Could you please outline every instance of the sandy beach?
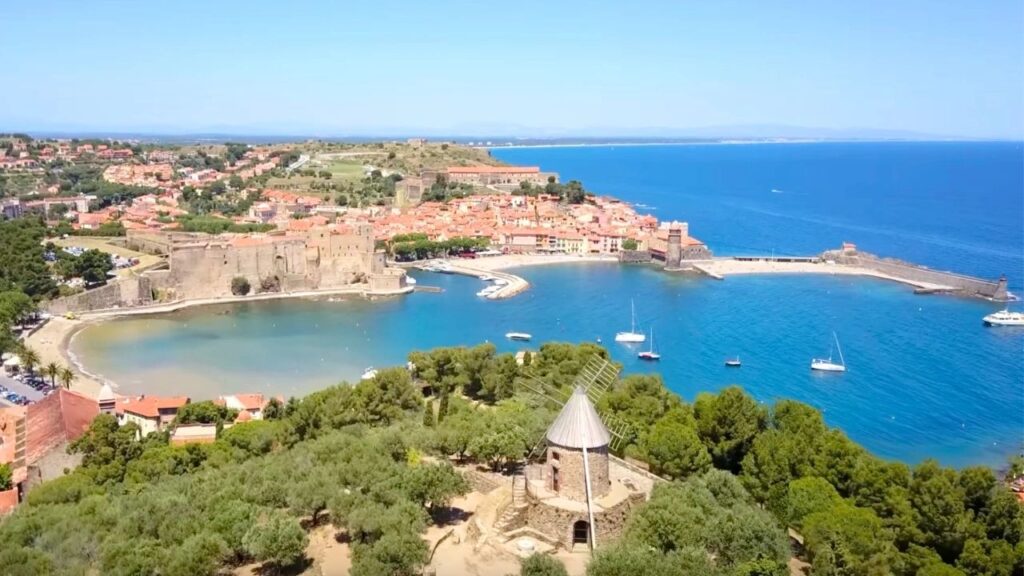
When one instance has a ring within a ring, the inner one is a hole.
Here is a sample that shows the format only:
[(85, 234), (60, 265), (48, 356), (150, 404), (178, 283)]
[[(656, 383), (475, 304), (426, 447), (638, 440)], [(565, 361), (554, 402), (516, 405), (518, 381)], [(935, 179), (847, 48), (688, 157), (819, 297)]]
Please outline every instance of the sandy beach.
[[(70, 342), (77, 332), (90, 324), (121, 316), (167, 313), (187, 308), (207, 305), (292, 298), (308, 298), (338, 295), (385, 296), (404, 294), (412, 291), (412, 289), (385, 293), (368, 293), (361, 287), (349, 287), (341, 289), (254, 295), (238, 297), (217, 298), (183, 301), (145, 307), (108, 310), (82, 314), (78, 319), (71, 319), (61, 316), (50, 317), (46, 324), (26, 339), (27, 346), (36, 351), (40, 358), (40, 364), (45, 365), (51, 362), (69, 366), (77, 375), (71, 386), (71, 390), (96, 398), (103, 383), (98, 378), (86, 372), (70, 351)], [(116, 389), (116, 383), (110, 382), (111, 386)]]
[(62, 317), (51, 317), (44, 326), (26, 338), (26, 345), (39, 355), (41, 365), (45, 365), (51, 362), (66, 365), (75, 372), (76, 377), (71, 386), (71, 390), (96, 398), (103, 383), (83, 372), (69, 352), (69, 341), (77, 331), (89, 324), (90, 320), (72, 320)]

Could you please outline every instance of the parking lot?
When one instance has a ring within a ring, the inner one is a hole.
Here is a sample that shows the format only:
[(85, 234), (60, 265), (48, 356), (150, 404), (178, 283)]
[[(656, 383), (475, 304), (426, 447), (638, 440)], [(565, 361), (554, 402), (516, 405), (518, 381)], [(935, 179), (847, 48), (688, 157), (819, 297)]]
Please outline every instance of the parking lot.
[(0, 402), (9, 405), (24, 405), (41, 399), (53, 390), (48, 381), (38, 375), (32, 379), (25, 377), (16, 378), (0, 374)]

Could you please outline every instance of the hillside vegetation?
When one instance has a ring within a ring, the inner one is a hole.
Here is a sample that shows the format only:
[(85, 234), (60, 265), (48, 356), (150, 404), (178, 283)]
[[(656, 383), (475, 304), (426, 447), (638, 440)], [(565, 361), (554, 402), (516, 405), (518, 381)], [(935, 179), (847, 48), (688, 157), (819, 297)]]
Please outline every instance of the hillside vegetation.
[[(590, 357), (608, 354), (598, 346), (549, 343), (519, 364), (489, 344), (470, 348), (447, 348), (409, 354), (416, 370), (388, 369), (353, 386), (343, 384), (267, 409), (267, 420), (237, 424), (223, 430), (214, 444), (171, 447), (164, 433), (137, 440), (133, 424), (119, 428), (111, 417), (100, 416), (72, 449), (84, 455), (81, 468), (31, 491), (27, 504), (0, 524), (0, 564), (8, 574), (207, 574), (252, 561), (301, 571), (310, 528), (328, 521), (351, 540), (354, 575), (417, 574), (428, 558), (420, 533), (469, 487), (449, 462), (475, 462), (499, 470), (523, 461), (555, 415), (558, 406), (526, 393), (518, 384), (525, 373), (566, 390)], [(802, 532), (812, 575), (1010, 575), (1022, 569), (1024, 510), (989, 468), (948, 469), (929, 461), (914, 467), (878, 459), (823, 422), (819, 411), (787, 399), (765, 407), (735, 387), (700, 396), (690, 405), (666, 389), (659, 376), (637, 375), (624, 378), (599, 402), (602, 412), (629, 424), (631, 431), (621, 452), (648, 462), (653, 471), (676, 480), (657, 487), (650, 501), (631, 516), (621, 541), (603, 547), (587, 569), (589, 575), (787, 575), (787, 525)], [(231, 422), (235, 414), (202, 402), (178, 414), (181, 421)], [(435, 395), (425, 402), (417, 386), (428, 385)]]

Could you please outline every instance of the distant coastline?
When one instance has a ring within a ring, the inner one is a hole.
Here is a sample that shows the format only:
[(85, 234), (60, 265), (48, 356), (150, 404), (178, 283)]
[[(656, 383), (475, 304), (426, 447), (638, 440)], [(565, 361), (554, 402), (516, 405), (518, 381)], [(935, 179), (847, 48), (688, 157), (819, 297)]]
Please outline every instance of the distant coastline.
[(33, 137), (50, 138), (92, 138), (125, 140), (161, 144), (218, 144), (229, 141), (254, 145), (265, 144), (283, 144), (310, 140), (339, 143), (361, 144), (384, 141), (404, 141), (409, 138), (422, 137), (429, 141), (454, 143), (489, 149), (494, 148), (636, 146), (733, 144), (837, 143), (922, 142), (1024, 142), (1024, 138), (968, 137), (921, 134), (810, 135), (730, 135), (688, 136), (517, 136), (506, 134), (482, 134), (476, 135), (408, 132), (360, 135), (350, 135), (262, 133), (247, 131), (201, 131), (176, 133), (172, 132), (119, 130), (12, 130), (0, 128), (0, 133), (26, 133)]
[(620, 142), (616, 141), (598, 142), (532, 143), (482, 146), (480, 147), (487, 149), (556, 148), (621, 147), (673, 146), (744, 145), (791, 144), (859, 143), (868, 143), (935, 142), (956, 142), (962, 140), (946, 139), (918, 140), (914, 139), (820, 139), (808, 138), (804, 139), (796, 138), (789, 139), (781, 138), (777, 139), (732, 139), (689, 141), (630, 141)]

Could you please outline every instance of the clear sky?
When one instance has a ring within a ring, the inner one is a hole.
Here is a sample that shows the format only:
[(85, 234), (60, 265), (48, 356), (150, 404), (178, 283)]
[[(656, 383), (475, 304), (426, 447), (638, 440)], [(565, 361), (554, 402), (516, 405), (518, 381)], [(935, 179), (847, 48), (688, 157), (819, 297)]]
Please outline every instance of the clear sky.
[(316, 1), (150, 0), (5, 2), (0, 12), (0, 130), (219, 131), (333, 135), (399, 133), (552, 135), (557, 134), (616, 135), (684, 133), (684, 129), (712, 126), (783, 125), (839, 129), (888, 129), (952, 136), (1024, 137), (1024, 0), (692, 1), (519, 0), (508, 2), (430, 0)]

